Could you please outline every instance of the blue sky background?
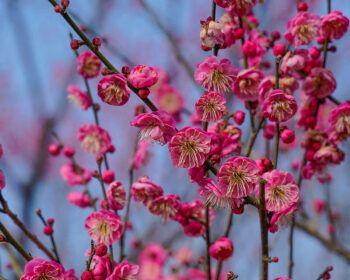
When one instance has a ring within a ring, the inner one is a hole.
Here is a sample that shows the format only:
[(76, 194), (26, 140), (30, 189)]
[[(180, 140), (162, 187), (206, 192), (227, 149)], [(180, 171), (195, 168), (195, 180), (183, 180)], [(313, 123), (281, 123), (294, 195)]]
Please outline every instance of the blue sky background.
[[(31, 175), (35, 151), (47, 147), (36, 147), (43, 118), (55, 115), (60, 119), (55, 129), (64, 140), (77, 147), (79, 160), (94, 168), (94, 160), (82, 154), (77, 145), (76, 132), (81, 124), (93, 121), (91, 113), (80, 111), (66, 102), (66, 86), (71, 82), (82, 86), (82, 82), (74, 70), (74, 57), (69, 47), (68, 27), (60, 16), (54, 13), (50, 4), (45, 0), (0, 0), (0, 36), (1, 40), (0, 65), (0, 142), (4, 145), (5, 156), (1, 163), (7, 175), (8, 185), (4, 193), (12, 206), (21, 216), (25, 199), (20, 185)], [(101, 35), (106, 35), (110, 43), (136, 64), (146, 64), (163, 67), (171, 74), (171, 83), (181, 91), (186, 100), (186, 108), (192, 108), (200, 92), (176, 60), (165, 37), (135, 0), (71, 0), (71, 9), (86, 23), (90, 22)], [(64, 159), (56, 159), (49, 162), (48, 174), (35, 189), (33, 207), (26, 210), (32, 218), (32, 228), (41, 236), (41, 226), (34, 213), (36, 207), (41, 207), (47, 217), (56, 217), (57, 239), (65, 268), (73, 267), (80, 273), (85, 265), (84, 251), (89, 247), (89, 239), (83, 227), (88, 211), (75, 208), (64, 199), (70, 190), (59, 178), (59, 167)], [(211, 7), (210, 0), (148, 0), (166, 27), (177, 38), (183, 54), (193, 67), (209, 54), (200, 51), (199, 34), (199, 20), (209, 16)], [(243, 216), (235, 217), (231, 237), (235, 244), (235, 255), (226, 266), (239, 274), (241, 280), (259, 279), (259, 230), (256, 211), (248, 209)], [(111, 132), (117, 151), (111, 158), (113, 169), (116, 173), (117, 179), (128, 184), (127, 169), (132, 150), (130, 143), (136, 136), (137, 131), (129, 126), (137, 100), (133, 97), (131, 102), (121, 108), (102, 106), (101, 120), (104, 126)], [(297, 230), (296, 237), (296, 253), (295, 280), (314, 279), (329, 263), (335, 266), (334, 279), (345, 280), (350, 278), (350, 268), (342, 259), (328, 252), (316, 241)], [(136, 177), (146, 174), (153, 180), (163, 186), (167, 193), (176, 193), (189, 200), (195, 198), (197, 187), (188, 181), (186, 171), (171, 166), (167, 148), (154, 146), (149, 164), (136, 173)], [(347, 159), (334, 170), (334, 180), (331, 187), (337, 209), (341, 214), (339, 240), (350, 248), (349, 225), (350, 205), (347, 198), (350, 193), (349, 160)], [(135, 229), (131, 234), (144, 240), (163, 241), (174, 232), (181, 232), (181, 228), (173, 222), (163, 226), (156, 218), (149, 215), (143, 206), (133, 204), (132, 214)], [(338, 52), (329, 56), (329, 66), (337, 78), (338, 86), (335, 96), (341, 100), (349, 99), (350, 90), (350, 33), (337, 44)], [(294, 14), (294, 0), (267, 0), (263, 6), (259, 5), (255, 10), (263, 29), (272, 26), (283, 32), (290, 14)], [(277, 255), (281, 261), (271, 266), (271, 278), (286, 275), (287, 245), (287, 229), (270, 236), (271, 256)], [(323, 196), (323, 188), (308, 181), (304, 186), (306, 200)], [(199, 253), (204, 244), (200, 238), (195, 240), (184, 237), (174, 246), (187, 245)], [(281, 161), (281, 169), (290, 170), (290, 161), (301, 158), (301, 151), (283, 154), (285, 160)], [(350, 17), (350, 5), (348, 1), (333, 0), (333, 9), (338, 9)], [(325, 0), (309, 1), (313, 12), (325, 13)], [(126, 62), (107, 49), (101, 48), (119, 69)], [(234, 50), (220, 52), (220, 57), (228, 57), (237, 65), (239, 60)], [(1, 270), (5, 276), (10, 272), (5, 268), (6, 257), (1, 250)], [(325, 234), (325, 222), (315, 218), (314, 225), (319, 225)], [(158, 231), (151, 233), (148, 228), (156, 222)], [(93, 192), (99, 194), (98, 185), (91, 184)], [(38, 253), (30, 244), (26, 243), (31, 252)], [(349, 144), (343, 144), (343, 150), (349, 152)], [(106, 6), (104, 11), (99, 13), (101, 4)], [(222, 223), (226, 214), (218, 212), (218, 216), (222, 216)]]

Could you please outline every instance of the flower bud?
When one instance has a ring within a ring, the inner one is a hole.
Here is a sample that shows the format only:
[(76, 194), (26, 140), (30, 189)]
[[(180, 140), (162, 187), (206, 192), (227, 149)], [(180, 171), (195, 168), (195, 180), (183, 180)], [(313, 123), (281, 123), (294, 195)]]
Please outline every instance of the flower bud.
[(237, 125), (242, 125), (244, 122), (245, 118), (245, 114), (244, 112), (239, 110), (238, 112), (237, 110), (233, 116), (233, 118)]
[(281, 139), (283, 143), (288, 144), (293, 143), (295, 139), (295, 134), (293, 130), (289, 129), (284, 129), (281, 134)]
[(297, 8), (299, 12), (304, 12), (308, 10), (308, 4), (305, 2), (302, 2), (298, 3), (298, 4)]
[(147, 88), (143, 89), (141, 89), (138, 91), (139, 95), (142, 99), (146, 99), (150, 93), (150, 90)]
[(102, 178), (105, 183), (109, 183), (108, 184), (113, 182), (115, 178), (115, 175), (113, 171), (111, 170), (105, 170), (102, 174)]
[(84, 271), (81, 276), (81, 280), (93, 280), (93, 276), (92, 272), (88, 271)]
[(70, 147), (66, 147), (63, 149), (63, 153), (66, 157), (71, 158), (74, 156), (75, 152), (74, 148)]
[(58, 156), (59, 155), (61, 150), (61, 146), (57, 144), (50, 144), (48, 148), (48, 153), (49, 151), (50, 155), (54, 156)]
[(286, 50), (286, 46), (283, 44), (277, 43), (279, 44), (275, 44), (273, 48), (273, 54), (277, 57), (283, 56)]
[(52, 227), (53, 226), (47, 225), (46, 225), (43, 230), (43, 233), (46, 235), (52, 235), (54, 231)]
[(98, 257), (102, 257), (106, 255), (108, 250), (107, 246), (104, 244), (102, 243), (95, 246), (95, 255), (100, 256)]

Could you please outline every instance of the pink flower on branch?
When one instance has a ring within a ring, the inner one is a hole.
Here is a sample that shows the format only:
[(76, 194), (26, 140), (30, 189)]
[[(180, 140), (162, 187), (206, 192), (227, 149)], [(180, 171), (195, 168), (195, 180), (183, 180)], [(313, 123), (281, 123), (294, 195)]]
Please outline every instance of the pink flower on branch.
[(219, 188), (224, 190), (225, 196), (233, 198), (242, 198), (247, 196), (251, 194), (254, 190), (259, 181), (259, 169), (255, 161), (249, 158), (240, 156), (236, 156), (228, 160), (220, 169), (218, 173)]
[(194, 75), (195, 80), (200, 84), (207, 90), (222, 93), (230, 91), (230, 90), (235, 79), (238, 71), (232, 66), (231, 62), (227, 59), (218, 60), (217, 57), (211, 56), (202, 62), (198, 64), (196, 69)]
[(161, 144), (166, 144), (176, 132), (175, 126), (175, 122), (171, 115), (163, 111), (159, 111), (155, 112), (149, 113), (144, 113), (137, 115), (130, 125), (140, 128), (140, 140), (150, 140), (158, 142)]
[(121, 182), (116, 182), (116, 181), (109, 184), (109, 185), (106, 192), (107, 192), (107, 197), (109, 204), (111, 208), (112, 209), (116, 211), (123, 209), (125, 205), (126, 201), (126, 193), (124, 188)]
[(145, 177), (141, 177), (136, 181), (132, 184), (131, 191), (132, 196), (136, 201), (141, 202), (145, 205), (147, 206), (150, 202), (154, 200), (154, 199), (163, 195), (163, 189), (159, 186), (152, 182), (148, 177), (144, 176)]
[(170, 153), (173, 163), (176, 167), (189, 168), (198, 167), (204, 164), (206, 158), (210, 151), (211, 137), (205, 132), (199, 129), (190, 127), (186, 127), (175, 134), (171, 139), (169, 146)]
[(63, 267), (59, 264), (54, 261), (47, 261), (43, 259), (39, 258), (35, 258), (25, 264), (24, 272), (20, 279), (23, 280), (43, 279), (58, 280), (64, 280), (65, 278), (64, 276), (65, 272)]
[(155, 68), (143, 65), (138, 65), (133, 68), (128, 76), (128, 80), (132, 86), (138, 89), (151, 87), (152, 86), (156, 84), (158, 80), (158, 73), (156, 69)]
[(92, 106), (92, 101), (88, 95), (84, 92), (80, 90), (77, 86), (71, 85), (67, 87), (68, 97), (68, 99), (72, 101), (78, 107), (84, 110), (86, 110)]
[(77, 70), (84, 78), (88, 79), (96, 77), (100, 72), (101, 66), (101, 62), (97, 56), (93, 53), (90, 51), (85, 51), (80, 54), (77, 59)]
[(332, 11), (332, 12), (326, 15), (321, 18), (321, 25), (320, 34), (325, 38), (329, 40), (340, 39), (343, 37), (348, 30), (349, 26), (349, 19), (345, 16), (344, 16), (342, 12), (338, 11)]
[(99, 126), (94, 124), (85, 124), (79, 128), (78, 135), (78, 139), (80, 142), (83, 149), (87, 152), (99, 157), (103, 155), (108, 152), (111, 146), (111, 139), (109, 134), (106, 130)]
[(264, 101), (262, 106), (262, 110), (263, 116), (267, 118), (273, 122), (283, 122), (287, 121), (293, 117), (297, 111), (297, 104), (293, 96), (287, 94), (281, 90), (273, 90), (270, 94)]
[(266, 210), (273, 212), (280, 212), (285, 210), (292, 205), (297, 203), (299, 199), (299, 188), (294, 181), (293, 177), (290, 173), (286, 172), (282, 172), (278, 170), (274, 170), (270, 172), (264, 173), (262, 177), (266, 180), (265, 188)]
[(196, 111), (199, 117), (202, 121), (209, 122), (214, 122), (220, 120), (226, 111), (226, 99), (221, 95), (223, 94), (214, 92), (210, 91), (212, 92), (207, 92), (203, 95), (200, 98), (196, 103), (195, 105)]
[(108, 246), (112, 244), (116, 241), (120, 239), (122, 232), (122, 224), (119, 217), (111, 211), (107, 210), (100, 210), (91, 213), (86, 219), (85, 223), (85, 227), (91, 239), (98, 243), (102, 243)]
[(109, 75), (104, 77), (99, 81), (97, 91), (98, 89), (98, 94), (102, 101), (110, 105), (118, 106), (122, 106), (129, 100), (130, 94), (130, 90), (127, 85), (127, 81), (125, 77), (121, 74), (115, 74)]

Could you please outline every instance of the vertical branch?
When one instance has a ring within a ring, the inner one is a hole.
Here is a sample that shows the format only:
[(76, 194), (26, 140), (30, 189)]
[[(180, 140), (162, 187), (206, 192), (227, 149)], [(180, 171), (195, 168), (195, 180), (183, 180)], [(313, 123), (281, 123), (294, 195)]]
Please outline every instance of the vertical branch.
[(37, 236), (32, 233), (26, 226), (18, 217), (9, 207), (7, 202), (4, 198), (1, 192), (0, 193), (0, 202), (6, 215), (10, 218), (17, 227), (21, 229), (24, 234), (43, 252), (52, 260), (55, 260), (55, 257), (47, 247), (39, 240)]
[(209, 252), (210, 244), (211, 246), (210, 235), (210, 210), (209, 206), (206, 206), (205, 211), (205, 228), (206, 232), (205, 236), (206, 240), (206, 268), (207, 280), (211, 280), (211, 260)]
[(129, 219), (130, 210), (131, 198), (131, 187), (133, 183), (134, 179), (134, 169), (131, 167), (130, 166), (129, 173), (129, 186), (126, 203), (126, 210), (125, 215), (123, 221), (123, 231), (122, 235), (120, 239), (120, 248), (119, 262), (121, 262), (125, 257), (125, 244), (126, 236), (127, 226)]
[(259, 199), (260, 203), (259, 212), (260, 221), (261, 241), (261, 280), (268, 280), (268, 267), (269, 263), (268, 234), (268, 223), (266, 210), (265, 193), (265, 182), (260, 182), (259, 189)]
[(273, 165), (274, 163), (274, 168), (277, 168), (278, 162), (279, 150), (280, 134), (280, 126), (279, 122), (276, 122), (276, 133), (274, 149), (274, 158)]
[[(49, 235), (50, 241), (52, 245), (52, 250), (55, 256), (58, 263), (61, 263), (60, 258), (58, 252), (57, 246), (54, 238), (53, 233)], [(36, 213), (42, 222), (44, 226), (48, 226), (48, 224), (42, 214), (41, 210), (39, 208), (36, 212)]]

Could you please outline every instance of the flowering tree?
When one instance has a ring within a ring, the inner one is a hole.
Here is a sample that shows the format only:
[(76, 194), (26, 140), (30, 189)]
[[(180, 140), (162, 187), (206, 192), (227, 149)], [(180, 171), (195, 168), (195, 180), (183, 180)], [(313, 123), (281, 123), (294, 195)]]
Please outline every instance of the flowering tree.
[[(53, 164), (52, 172), (59, 173), (65, 184), (75, 189), (69, 192), (63, 208), (70, 204), (85, 211), (84, 226), (80, 228), (75, 240), (79, 241), (84, 234), (91, 241), (81, 245), (86, 249), (84, 269), (74, 270), (61, 254), (62, 242), (56, 242), (56, 235), (65, 228), (38, 208), (35, 212), (41, 224), (39, 237), (30, 222), (30, 205), (24, 208), (25, 216), (18, 216), (6, 194), (9, 184), (6, 172), (0, 171), (0, 213), (7, 221), (0, 220), (0, 239), (15, 275), (21, 279), (49, 279), (168, 280), (205, 279), (210, 280), (252, 278), (249, 272), (244, 277), (240, 267), (232, 267), (238, 253), (248, 257), (231, 232), (236, 218), (252, 220), (259, 225), (260, 235), (253, 230), (245, 239), (259, 238), (259, 255), (249, 263), (260, 267), (259, 279), (291, 280), (297, 270), (295, 254), (301, 249), (294, 237), (296, 231), (302, 231), (345, 262), (350, 263), (350, 251), (341, 239), (342, 219), (332, 202), (334, 190), (330, 188), (333, 166), (344, 162), (346, 147), (344, 143), (350, 135), (350, 102), (336, 99), (337, 79), (328, 66), (328, 55), (337, 51), (336, 43), (348, 33), (349, 20), (341, 11), (333, 10), (331, 0), (318, 2), (327, 11), (322, 15), (311, 12), (312, 6), (303, 1), (289, 1), (294, 10), (280, 34), (272, 24), (267, 31), (261, 29), (257, 13), (268, 3), (252, 0), (216, 0), (206, 3), (212, 14), (200, 22), (201, 51), (206, 55), (192, 70), (192, 61), (185, 57), (174, 36), (159, 19), (151, 6), (142, 0), (136, 0), (164, 34), (184, 72), (201, 93), (194, 104), (188, 105), (186, 97), (172, 83), (172, 74), (159, 67), (134, 63), (88, 25), (83, 26), (78, 15), (71, 11), (69, 0), (48, 0), (57, 16), (71, 28), (70, 43), (80, 81), (66, 86), (68, 97), (82, 114), (91, 115), (91, 120), (70, 131), (74, 118), (66, 122), (63, 129), (55, 129), (58, 118), (49, 118), (44, 122), (42, 138), (36, 140), (60, 166)], [(149, 155), (154, 146), (166, 152), (174, 170), (186, 170), (180, 184), (192, 184), (196, 191), (192, 196), (164, 187), (154, 179), (156, 173), (166, 172), (166, 168), (146, 173), (147, 167), (153, 165)], [(118, 131), (118, 137), (124, 139), (124, 145), (118, 146), (112, 134), (113, 127), (107, 129), (101, 116), (110, 109), (114, 120), (124, 120), (122, 107), (134, 115), (126, 120), (129, 131)], [(46, 154), (39, 149), (33, 175), (24, 189), (29, 191), (46, 171)], [(334, 267), (330, 264), (319, 270), (310, 265), (308, 273), (316, 279), (330, 279)], [(129, 65), (118, 68), (105, 53), (112, 50)], [(272, 241), (284, 233), (288, 232), (288, 239), (280, 250), (274, 251)], [(310, 199), (309, 193), (315, 188), (325, 188), (325, 199)], [(145, 212), (157, 217), (154, 224), (150, 224), (136, 212)], [(327, 231), (314, 225), (314, 216), (326, 220)], [(300, 159), (288, 164), (288, 153), (301, 152)], [(197, 246), (175, 246), (184, 240), (199, 241)], [(118, 155), (128, 148), (133, 152), (126, 162)], [(116, 160), (127, 173), (126, 181), (115, 166)], [(157, 242), (156, 234), (169, 236), (168, 240)], [(313, 187), (304, 189), (305, 181), (314, 182)], [(0, 159), (4, 150), (0, 145)], [(277, 265), (283, 265), (284, 269), (276, 269)], [(140, 228), (139, 234), (135, 233), (136, 226)]]

